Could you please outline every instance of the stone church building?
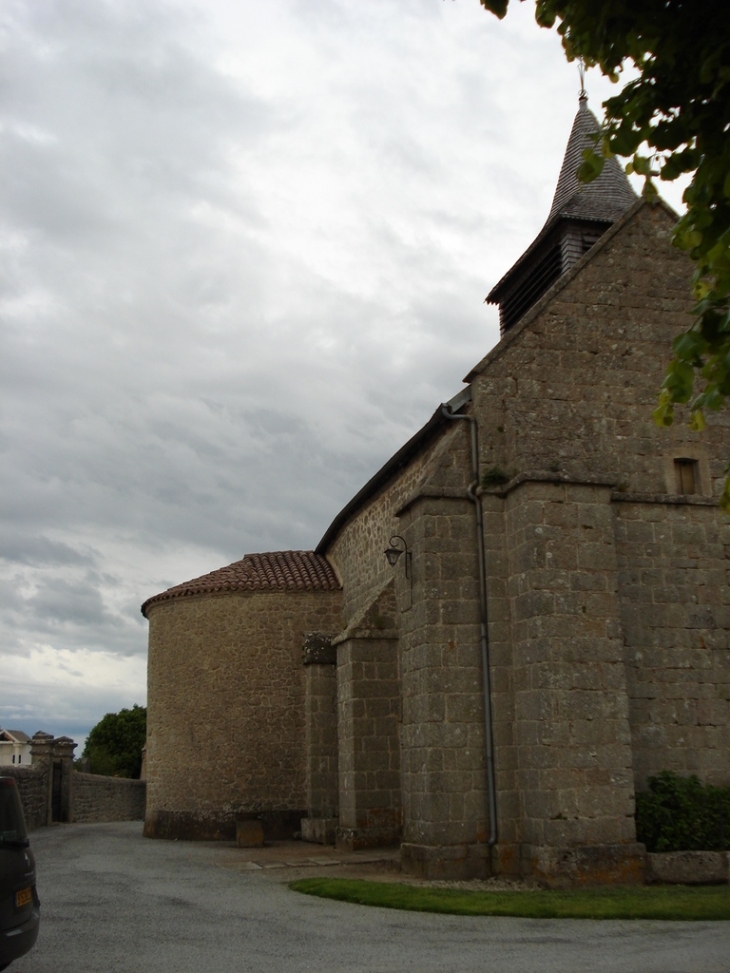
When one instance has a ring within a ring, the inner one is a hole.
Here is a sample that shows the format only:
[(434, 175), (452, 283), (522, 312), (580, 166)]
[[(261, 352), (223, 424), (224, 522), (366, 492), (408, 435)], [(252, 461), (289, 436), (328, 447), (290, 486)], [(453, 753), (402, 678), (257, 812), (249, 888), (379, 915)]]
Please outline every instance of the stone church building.
[(644, 848), (636, 842), (633, 801), (649, 775), (668, 769), (716, 784), (730, 784), (730, 668), (728, 567), (730, 522), (716, 505), (730, 451), (729, 412), (714, 414), (700, 436), (681, 423), (658, 429), (651, 417), (674, 335), (689, 326), (691, 265), (670, 240), (676, 216), (665, 204), (638, 199), (615, 160), (589, 185), (579, 185), (574, 174), (596, 121), (582, 95), (548, 220), (534, 241), (487, 297), (500, 309), (501, 341), (466, 375), (465, 384), (373, 477), (335, 518), (315, 550), (256, 554), (148, 599), (142, 609), (150, 624), (147, 836), (189, 838), (232, 837), (236, 819), (259, 816), (269, 837), (294, 833), (351, 849), (400, 843), (404, 870), (432, 878), (530, 874), (547, 883), (641, 880)]

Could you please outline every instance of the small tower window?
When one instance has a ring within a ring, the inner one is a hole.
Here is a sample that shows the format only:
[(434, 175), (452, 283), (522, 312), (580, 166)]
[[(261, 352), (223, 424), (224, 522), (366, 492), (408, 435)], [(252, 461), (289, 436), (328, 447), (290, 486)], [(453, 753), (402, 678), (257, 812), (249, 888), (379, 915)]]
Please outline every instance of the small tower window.
[(676, 484), (676, 493), (683, 495), (689, 495), (696, 494), (698, 490), (697, 461), (686, 458), (679, 458), (674, 460)]

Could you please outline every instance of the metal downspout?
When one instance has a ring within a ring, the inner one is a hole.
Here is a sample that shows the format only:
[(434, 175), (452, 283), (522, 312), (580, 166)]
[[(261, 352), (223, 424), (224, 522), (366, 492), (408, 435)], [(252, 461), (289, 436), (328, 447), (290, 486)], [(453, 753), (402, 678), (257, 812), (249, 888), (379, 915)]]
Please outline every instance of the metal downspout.
[(479, 482), (478, 426), (476, 418), (469, 415), (452, 413), (447, 405), (442, 404), (442, 414), (445, 418), (453, 420), (466, 420), (470, 423), (472, 467), (473, 479), (467, 490), (468, 497), (474, 505), (477, 531), (477, 548), (479, 572), (480, 618), (480, 636), (483, 682), (487, 789), (490, 825), (488, 847), (494, 846), (498, 839), (496, 787), (492, 722), (491, 683), (489, 657), (487, 585), (482, 504), (476, 493)]

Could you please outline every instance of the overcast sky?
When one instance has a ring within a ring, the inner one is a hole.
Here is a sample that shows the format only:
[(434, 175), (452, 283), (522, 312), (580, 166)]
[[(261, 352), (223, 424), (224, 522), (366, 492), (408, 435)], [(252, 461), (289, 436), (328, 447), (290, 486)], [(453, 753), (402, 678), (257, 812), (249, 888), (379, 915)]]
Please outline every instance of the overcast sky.
[[(497, 315), (483, 297), (531, 241), (546, 218), (578, 99), (578, 70), (565, 62), (556, 33), (538, 29), (529, 0), (499, 22), (471, 0), (6, 0), (0, 9), (1, 91), (2, 428), (0, 726), (82, 737), (106, 712), (145, 702), (147, 625), (138, 608), (148, 596), (253, 552), (315, 546), (335, 514), (385, 460), (463, 385), (461, 379), (498, 339)], [(593, 71), (587, 85), (594, 112), (613, 89)]]

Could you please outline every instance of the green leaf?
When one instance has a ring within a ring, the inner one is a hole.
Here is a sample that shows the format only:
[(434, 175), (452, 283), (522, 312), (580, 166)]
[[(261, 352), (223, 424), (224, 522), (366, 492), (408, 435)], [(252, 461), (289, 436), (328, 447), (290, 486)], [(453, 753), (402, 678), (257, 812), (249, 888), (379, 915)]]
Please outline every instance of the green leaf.
[(503, 19), (507, 12), (509, 0), (480, 0), (481, 5), (487, 10), (496, 15), (499, 19)]
[(544, 2), (544, 0), (538, 0), (536, 7), (535, 18), (537, 23), (541, 27), (550, 29), (554, 26), (556, 18), (556, 13), (551, 4)]
[(670, 364), (665, 378), (662, 387), (670, 396), (670, 401), (676, 403), (683, 403), (688, 402), (692, 394), (694, 382), (694, 369), (688, 364), (675, 358)]
[(660, 426), (667, 427), (671, 426), (674, 421), (674, 411), (673, 406), (669, 405), (657, 407), (652, 413), (655, 423)]
[(725, 397), (717, 387), (711, 384), (702, 395), (702, 404), (704, 408), (708, 408), (715, 411), (722, 407), (725, 401)]
[[(640, 155), (638, 153), (634, 155), (633, 164), (634, 171), (638, 174), (649, 177), (651, 174), (651, 170), (650, 159)], [(617, 154), (623, 154), (622, 152)]]
[(675, 229), (674, 234), (674, 242), (680, 249), (689, 250), (700, 245), (702, 241), (702, 234), (690, 225), (680, 222)]
[(673, 350), (677, 358), (683, 361), (693, 364), (699, 360), (701, 355), (706, 351), (707, 344), (703, 336), (693, 329), (675, 338), (672, 345)]
[(658, 406), (653, 413), (653, 418), (657, 425), (668, 427), (672, 425), (674, 421), (674, 406), (671, 399), (671, 395), (669, 391), (664, 389), (659, 398)]
[(624, 156), (628, 156), (633, 154), (643, 140), (641, 132), (633, 130), (630, 125), (622, 125), (619, 129), (617, 133), (608, 140), (612, 152), (617, 155)]
[(582, 151), (583, 162), (577, 169), (576, 176), (580, 182), (589, 183), (596, 179), (601, 173), (605, 164), (605, 157), (598, 155), (593, 149), (589, 148)]

